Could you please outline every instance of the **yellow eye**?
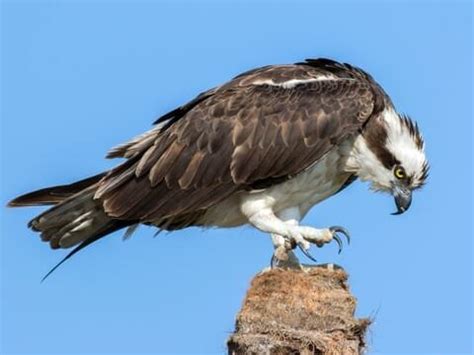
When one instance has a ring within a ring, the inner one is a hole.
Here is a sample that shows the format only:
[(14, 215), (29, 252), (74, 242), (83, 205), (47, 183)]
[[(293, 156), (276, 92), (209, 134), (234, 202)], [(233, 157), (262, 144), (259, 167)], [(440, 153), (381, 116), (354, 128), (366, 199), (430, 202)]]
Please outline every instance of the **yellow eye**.
[(395, 168), (394, 173), (394, 174), (397, 179), (404, 179), (406, 178), (406, 174), (404, 168), (400, 166), (399, 166)]

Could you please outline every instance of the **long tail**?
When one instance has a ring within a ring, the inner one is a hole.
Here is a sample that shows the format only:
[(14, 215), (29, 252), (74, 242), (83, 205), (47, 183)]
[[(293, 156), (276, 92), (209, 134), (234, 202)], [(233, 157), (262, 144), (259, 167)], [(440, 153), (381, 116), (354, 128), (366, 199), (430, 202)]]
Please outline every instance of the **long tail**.
[(40, 205), (55, 205), (30, 221), (27, 226), (40, 233), (42, 241), (49, 242), (52, 249), (76, 247), (45, 276), (43, 280), (47, 277), (61, 264), (82, 249), (101, 238), (119, 229), (132, 225), (134, 221), (124, 221), (111, 218), (104, 212), (101, 202), (93, 198), (100, 180), (105, 174), (100, 174), (72, 184), (46, 188), (23, 195), (11, 201), (8, 205), (14, 207)]
[(41, 189), (20, 196), (12, 200), (8, 204), (9, 207), (23, 207), (28, 206), (51, 205), (55, 205), (61, 202), (67, 198), (81, 191), (90, 186), (99, 182), (107, 173), (102, 173), (97, 175), (84, 179), (68, 185), (62, 185)]

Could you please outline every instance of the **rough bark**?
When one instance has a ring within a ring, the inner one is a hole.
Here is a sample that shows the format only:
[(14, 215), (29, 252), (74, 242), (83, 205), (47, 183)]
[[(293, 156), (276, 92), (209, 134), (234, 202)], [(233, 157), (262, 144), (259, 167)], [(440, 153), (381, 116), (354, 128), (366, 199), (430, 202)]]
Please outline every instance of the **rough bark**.
[(355, 318), (356, 298), (350, 293), (347, 283), (347, 275), (343, 269), (316, 267), (305, 271), (274, 269), (259, 274), (252, 281), (241, 310), (237, 316), (236, 329), (228, 341), (228, 352), (233, 355), (252, 354), (335, 354), (361, 354), (365, 348), (364, 335), (371, 320)]

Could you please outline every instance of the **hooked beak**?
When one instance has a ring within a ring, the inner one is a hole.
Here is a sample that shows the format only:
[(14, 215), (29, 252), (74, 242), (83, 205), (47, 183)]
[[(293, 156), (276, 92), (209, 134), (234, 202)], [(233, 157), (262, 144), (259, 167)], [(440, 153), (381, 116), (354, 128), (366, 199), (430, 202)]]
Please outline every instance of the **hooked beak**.
[(395, 185), (393, 188), (392, 193), (394, 197), (397, 208), (397, 212), (392, 213), (392, 215), (398, 215), (403, 213), (408, 210), (411, 204), (412, 200), (412, 193), (410, 189), (406, 187), (398, 185)]

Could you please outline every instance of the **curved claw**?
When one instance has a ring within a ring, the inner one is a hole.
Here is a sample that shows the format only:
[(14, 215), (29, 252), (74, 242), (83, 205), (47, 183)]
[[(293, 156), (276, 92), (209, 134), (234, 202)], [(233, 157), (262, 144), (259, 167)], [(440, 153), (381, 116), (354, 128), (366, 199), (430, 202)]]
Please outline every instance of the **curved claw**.
[(276, 264), (276, 258), (274, 253), (273, 252), (270, 262), (270, 268), (273, 269), (275, 268)]
[(334, 233), (333, 238), (337, 243), (338, 245), (338, 253), (339, 255), (342, 251), (343, 245), (342, 241), (338, 235)]
[(343, 234), (346, 238), (347, 239), (347, 243), (350, 244), (350, 235), (349, 231), (345, 228), (340, 226), (333, 226), (328, 229), (335, 234), (335, 233), (339, 233)]
[(298, 244), (299, 249), (303, 252), (304, 255), (314, 262), (317, 263), (317, 261), (309, 252), (299, 245)]

